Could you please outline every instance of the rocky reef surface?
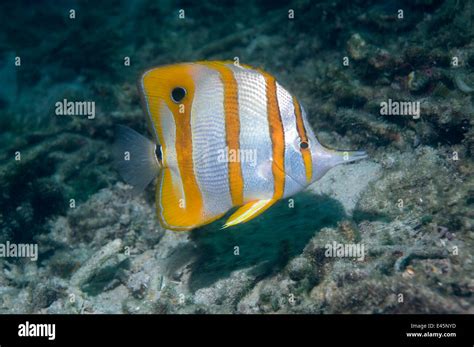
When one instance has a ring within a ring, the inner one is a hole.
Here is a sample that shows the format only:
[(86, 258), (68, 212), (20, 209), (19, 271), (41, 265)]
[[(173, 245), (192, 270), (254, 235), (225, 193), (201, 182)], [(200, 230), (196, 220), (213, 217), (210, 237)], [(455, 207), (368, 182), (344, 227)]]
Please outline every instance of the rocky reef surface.
[[(237, 4), (225, 6), (214, 0), (197, 5), (144, 1), (91, 4), (47, 1), (19, 12), (13, 3), (1, 3), (0, 80), (6, 82), (0, 93), (0, 188), (0, 243), (37, 243), (39, 260), (0, 258), (0, 313), (474, 313), (474, 184), (473, 179), (474, 4), (469, 1), (444, 0), (394, 1), (317, 2), (303, 0), (272, 6), (249, 4), (243, 12)], [(187, 234), (161, 229), (155, 216), (154, 186), (137, 196), (122, 182), (113, 167), (111, 153), (115, 124), (125, 124), (145, 134), (147, 130), (135, 84), (140, 71), (150, 66), (203, 59), (232, 59), (267, 70), (276, 76), (286, 88), (299, 97), (322, 144), (338, 148), (363, 148), (371, 155), (369, 160), (336, 168), (301, 194), (281, 202), (251, 223), (220, 231), (221, 220)], [(95, 119), (54, 115), (54, 103), (63, 99), (96, 101)], [(420, 115), (381, 115), (381, 103), (390, 100), (420, 102)], [(364, 257), (327, 256), (327, 245), (359, 244), (365, 247)], [(3, 64), (21, 56), (21, 66)], [(76, 8), (77, 18), (69, 19), (70, 8)], [(178, 18), (180, 8), (185, 9), (185, 19)], [(124, 57), (130, 57), (130, 66), (124, 64)], [(294, 10), (294, 18), (288, 18), (290, 9)], [(18, 21), (5, 20), (16, 16)]]

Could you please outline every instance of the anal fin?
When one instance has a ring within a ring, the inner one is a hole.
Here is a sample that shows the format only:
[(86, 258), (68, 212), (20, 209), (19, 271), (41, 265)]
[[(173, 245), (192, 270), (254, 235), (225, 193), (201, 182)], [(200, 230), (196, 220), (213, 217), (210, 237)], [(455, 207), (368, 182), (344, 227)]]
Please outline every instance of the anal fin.
[(231, 215), (222, 228), (225, 228), (249, 221), (256, 217), (265, 211), (274, 204), (278, 200), (274, 199), (268, 199), (264, 200), (258, 200), (250, 202), (242, 206), (235, 212)]
[(205, 214), (202, 208), (202, 197), (195, 194), (189, 194), (186, 196), (184, 187), (178, 173), (167, 166), (161, 171), (159, 180), (157, 184), (156, 197), (156, 202), (158, 218), (161, 224), (164, 228), (176, 231), (188, 231), (203, 225), (208, 224), (222, 216), (222, 214), (213, 215)]

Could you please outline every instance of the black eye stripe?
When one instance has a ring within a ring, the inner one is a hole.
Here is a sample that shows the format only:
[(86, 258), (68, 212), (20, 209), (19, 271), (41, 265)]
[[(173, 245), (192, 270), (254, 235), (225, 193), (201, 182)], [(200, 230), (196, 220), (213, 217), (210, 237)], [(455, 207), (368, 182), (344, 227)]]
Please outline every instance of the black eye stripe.
[(171, 99), (174, 101), (172, 102), (178, 103), (183, 100), (186, 95), (186, 89), (182, 87), (176, 87), (172, 90), (171, 95)]

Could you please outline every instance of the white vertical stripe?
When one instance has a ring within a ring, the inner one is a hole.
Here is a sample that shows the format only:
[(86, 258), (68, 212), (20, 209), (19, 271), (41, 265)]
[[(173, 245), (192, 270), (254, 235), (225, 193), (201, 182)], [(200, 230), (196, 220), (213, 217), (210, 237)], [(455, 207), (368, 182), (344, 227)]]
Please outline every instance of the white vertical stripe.
[[(172, 113), (164, 101), (161, 101), (160, 110), (159, 112), (160, 116), (161, 127), (163, 135), (163, 143), (165, 150), (163, 154), (163, 166), (170, 168), (172, 182), (173, 186), (178, 186), (180, 195), (178, 198), (185, 202), (185, 198), (182, 179), (178, 165), (176, 149), (175, 143), (176, 139), (176, 124)], [(164, 210), (160, 200), (161, 214), (162, 214)], [(162, 184), (160, 184), (160, 197), (161, 195), (161, 188)], [(162, 220), (165, 220), (164, 216), (162, 215)]]
[(232, 64), (226, 65), (232, 70), (237, 83), (240, 123), (240, 149), (241, 153), (254, 153), (256, 157), (255, 163), (249, 160), (241, 161), (242, 174), (244, 185), (244, 202), (263, 199), (272, 199), (274, 187), (272, 168), (272, 144), (270, 134), (267, 110), (266, 84), (264, 76), (260, 72), (250, 69), (238, 67)]
[(292, 96), (278, 83), (276, 84), (278, 104), (282, 121), (285, 137), (285, 173), (286, 175), (284, 193), (284, 198), (293, 195), (301, 190), (303, 185), (306, 181), (306, 173), (303, 158), (299, 146), (300, 141), (297, 127), (295, 111)]
[(195, 78), (195, 91), (191, 113), (191, 126), (193, 149), (193, 161), (196, 180), (202, 195), (204, 206), (207, 216), (211, 217), (227, 212), (232, 206), (231, 194), (229, 187), (229, 177), (228, 164), (224, 155), (227, 146), (224, 104), (224, 87), (218, 71), (202, 66)]

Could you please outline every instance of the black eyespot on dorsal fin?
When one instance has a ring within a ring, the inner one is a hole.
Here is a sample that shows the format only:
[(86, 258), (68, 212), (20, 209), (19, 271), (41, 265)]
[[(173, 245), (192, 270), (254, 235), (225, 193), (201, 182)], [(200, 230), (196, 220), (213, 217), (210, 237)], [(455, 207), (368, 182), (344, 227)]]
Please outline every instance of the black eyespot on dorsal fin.
[(307, 141), (301, 141), (300, 144), (300, 148), (302, 149), (306, 149), (310, 146), (309, 145)]

